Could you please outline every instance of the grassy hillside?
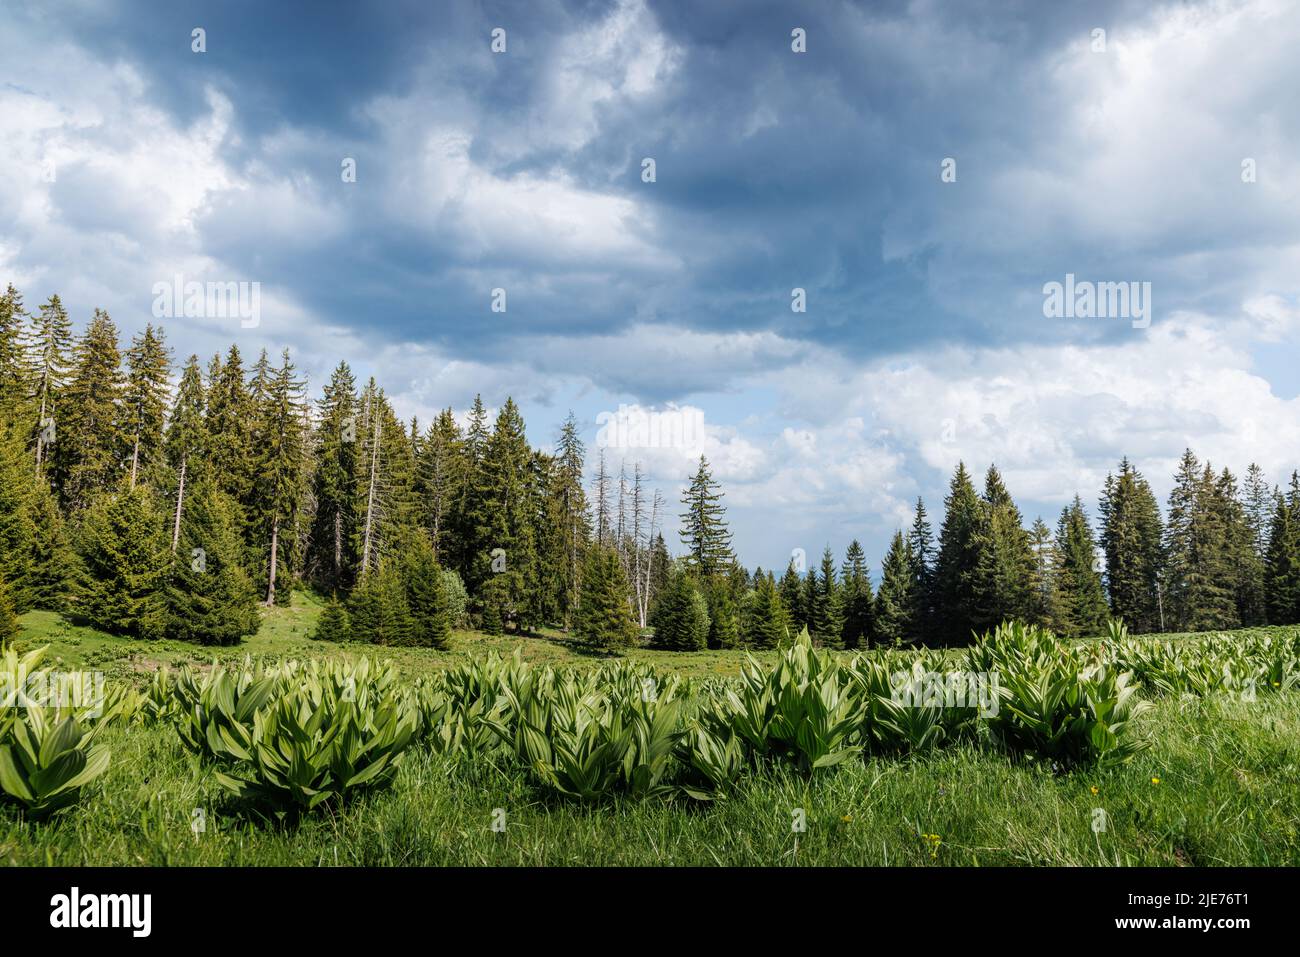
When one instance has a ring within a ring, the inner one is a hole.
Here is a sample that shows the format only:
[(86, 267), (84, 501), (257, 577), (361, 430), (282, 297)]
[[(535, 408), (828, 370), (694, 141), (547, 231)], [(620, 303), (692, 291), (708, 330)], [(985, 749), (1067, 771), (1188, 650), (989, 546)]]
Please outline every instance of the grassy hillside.
[[(289, 606), (262, 610), (263, 622), (259, 632), (235, 648), (217, 648), (176, 641), (145, 641), (109, 635), (90, 627), (74, 625), (55, 612), (33, 611), (21, 617), (22, 630), (15, 645), (21, 649), (49, 644), (51, 658), (61, 659), (67, 666), (100, 669), (110, 677), (142, 677), (162, 664), (201, 663), (242, 658), (246, 655), (276, 659), (375, 656), (394, 662), (404, 673), (415, 675), (431, 670), (450, 667), (492, 651), (507, 655), (518, 649), (525, 661), (560, 666), (589, 667), (606, 658), (550, 629), (538, 636), (494, 636), (472, 631), (454, 632), (449, 652), (429, 649), (384, 647), (362, 642), (331, 644), (310, 639), (323, 606), (316, 596), (296, 591)], [(735, 650), (677, 652), (634, 647), (623, 656), (691, 676), (727, 676), (739, 674), (747, 652)], [(749, 653), (763, 663), (775, 659), (775, 651)], [(1292, 629), (1254, 628), (1228, 634), (1265, 633)], [(1173, 634), (1160, 637), (1176, 640), (1196, 638), (1196, 634)]]

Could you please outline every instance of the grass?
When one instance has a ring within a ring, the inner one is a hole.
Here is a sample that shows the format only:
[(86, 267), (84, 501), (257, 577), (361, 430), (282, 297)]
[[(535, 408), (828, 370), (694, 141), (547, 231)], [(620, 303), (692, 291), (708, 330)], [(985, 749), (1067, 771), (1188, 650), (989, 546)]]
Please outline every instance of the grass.
[[(1125, 767), (1065, 774), (970, 744), (907, 758), (867, 758), (810, 780), (776, 767), (742, 780), (731, 799), (703, 805), (679, 799), (580, 805), (548, 799), (521, 775), (486, 761), (456, 763), (416, 748), (408, 754), (392, 787), (292, 824), (257, 823), (245, 818), (165, 726), (107, 729), (114, 763), (72, 811), (45, 822), (26, 821), (14, 804), (0, 804), (0, 862), (17, 865), (910, 865), (1300, 865), (1300, 692), (1286, 692), (1246, 702), (1236, 697), (1162, 698), (1138, 726), (1152, 746)], [(527, 638), (456, 634), (451, 652), (319, 645), (308, 638), (320, 605), (297, 595), (292, 606), (270, 611), (259, 634), (237, 649), (203, 649), (177, 642), (142, 643), (108, 636), (38, 611), (24, 617), (20, 646), (49, 643), (67, 667), (97, 667), (112, 676), (142, 676), (158, 664), (254, 654), (275, 657), (381, 654), (409, 673), (447, 666), (492, 649), (507, 653), (517, 646), (527, 660), (588, 667), (596, 659), (556, 634)], [(735, 674), (744, 656), (739, 652), (668, 653), (637, 649), (628, 656), (693, 675)], [(803, 809), (806, 831), (792, 830), (796, 809)], [(504, 832), (492, 829), (504, 811)], [(192, 829), (200, 811), (204, 829)]]

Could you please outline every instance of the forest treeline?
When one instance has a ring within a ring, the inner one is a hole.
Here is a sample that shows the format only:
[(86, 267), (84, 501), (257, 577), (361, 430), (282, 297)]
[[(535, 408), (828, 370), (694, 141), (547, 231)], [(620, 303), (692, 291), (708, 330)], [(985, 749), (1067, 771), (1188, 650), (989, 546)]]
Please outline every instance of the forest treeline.
[(979, 489), (963, 464), (955, 469), (937, 534), (920, 499), (911, 528), (895, 533), (874, 588), (866, 556), (855, 540), (839, 564), (828, 547), (817, 566), (747, 571), (734, 556), (721, 491), (704, 458), (681, 495), (679, 557), (673, 558), (661, 532), (666, 505), (635, 463), (608, 463), (602, 451), (587, 487), (587, 454), (571, 414), (548, 452), (530, 446), (518, 407), (508, 398), (492, 419), (477, 396), (463, 426), (448, 408), (427, 424), (400, 420), (375, 380), (359, 383), (343, 361), (311, 398), (288, 353), (247, 361), (236, 345), (204, 362), (192, 355), (176, 370), (162, 329), (150, 325), (124, 347), (111, 317), (98, 309), (78, 336), (57, 295), (31, 311), (10, 285), (0, 305), (0, 636), (16, 631), (15, 613), (38, 607), (60, 610), (113, 633), (230, 644), (257, 630), (260, 604), (284, 603), (293, 589), (308, 587), (328, 597), (317, 637), (443, 647), (451, 628), (469, 626), (492, 632), (561, 628), (596, 646), (630, 645), (649, 625), (663, 648), (771, 647), (804, 626), (823, 644), (847, 647), (900, 643), (955, 644), (1008, 618), (1043, 624), (1069, 636), (1097, 633), (1107, 617), (1123, 617), (1134, 631), (1204, 630), (1300, 621), (1300, 480), (1278, 489), (1252, 464), (1242, 480), (1184, 454), (1164, 515), (1147, 481), (1126, 459), (1104, 483), (1096, 527), (1077, 496), (1050, 529), (1040, 518), (1028, 527), (996, 468), (990, 466)]

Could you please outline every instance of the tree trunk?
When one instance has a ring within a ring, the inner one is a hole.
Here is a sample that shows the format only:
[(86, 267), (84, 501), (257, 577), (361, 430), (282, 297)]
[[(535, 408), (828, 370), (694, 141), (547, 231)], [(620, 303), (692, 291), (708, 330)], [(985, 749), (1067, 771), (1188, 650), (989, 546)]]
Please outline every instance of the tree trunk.
[(139, 435), (137, 434), (134, 439), (132, 461), (130, 477), (130, 487), (132, 490), (136, 487), (139, 454)]
[(183, 499), (185, 488), (187, 456), (183, 455), (182, 460), (177, 493), (176, 505), (174, 515), (173, 533), (171, 547), (173, 555), (177, 551), (181, 524)]
[(278, 563), (278, 547), (279, 517), (278, 512), (273, 519), (270, 555), (270, 562), (268, 580), (268, 589), (266, 603), (267, 608), (274, 606), (277, 567)]
[(35, 465), (35, 473), (39, 478), (43, 455), (43, 438), (45, 425), (46, 407), (47, 396), (43, 391), (38, 419), (38, 429), (36, 446)]
[(373, 526), (377, 469), (377, 463), (381, 438), (380, 419), (377, 415), (375, 421), (372, 448), (372, 457), (363, 542), (363, 552), (361, 573), (365, 574), (369, 569)]
[(342, 554), (341, 545), (341, 510), (336, 506), (333, 525), (334, 545), (334, 582), (336, 588), (341, 577)]

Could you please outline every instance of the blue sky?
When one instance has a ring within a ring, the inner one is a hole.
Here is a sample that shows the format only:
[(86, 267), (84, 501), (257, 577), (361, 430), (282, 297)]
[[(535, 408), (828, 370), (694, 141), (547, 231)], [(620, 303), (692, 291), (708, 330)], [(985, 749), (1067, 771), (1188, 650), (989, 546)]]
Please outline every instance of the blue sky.
[[(1103, 476), (1127, 453), (1163, 493), (1184, 446), (1238, 470), (1257, 460), (1276, 481), (1300, 465), (1300, 161), (1299, 7), (1295, 2), (1115, 3), (282, 3), (4, 2), (0, 57), (0, 279), (20, 286), (30, 307), (59, 291), (79, 322), (102, 305), (129, 335), (152, 319), (153, 284), (173, 278), (261, 283), (260, 324), (191, 316), (164, 322), (175, 353), (291, 348), (316, 391), (339, 357), (381, 381), (404, 416), (516, 397), (540, 446), (573, 408), (595, 456), (599, 415), (624, 407), (702, 412), (704, 439), (692, 448), (608, 449), (610, 460), (641, 461), (672, 504), (701, 450), (725, 485), (742, 560), (771, 567), (861, 538), (874, 565), (918, 494), (938, 513), (947, 477), (960, 457), (978, 472), (995, 460), (1027, 515), (1049, 519), (1078, 491), (1093, 511)], [(1151, 282), (1153, 322), (1143, 330), (1122, 319), (1047, 319), (1042, 286), (1070, 274), (1092, 282)], [(507, 312), (490, 311), (491, 289), (506, 289)], [(792, 288), (807, 290), (807, 312), (791, 311)], [(493, 29), (505, 29), (505, 53), (490, 50)], [(806, 31), (806, 53), (791, 50), (793, 29)], [(192, 52), (193, 29), (205, 30), (206, 53)], [(339, 175), (344, 158), (356, 160), (356, 182)], [(656, 182), (641, 180), (645, 157), (656, 161)]]

